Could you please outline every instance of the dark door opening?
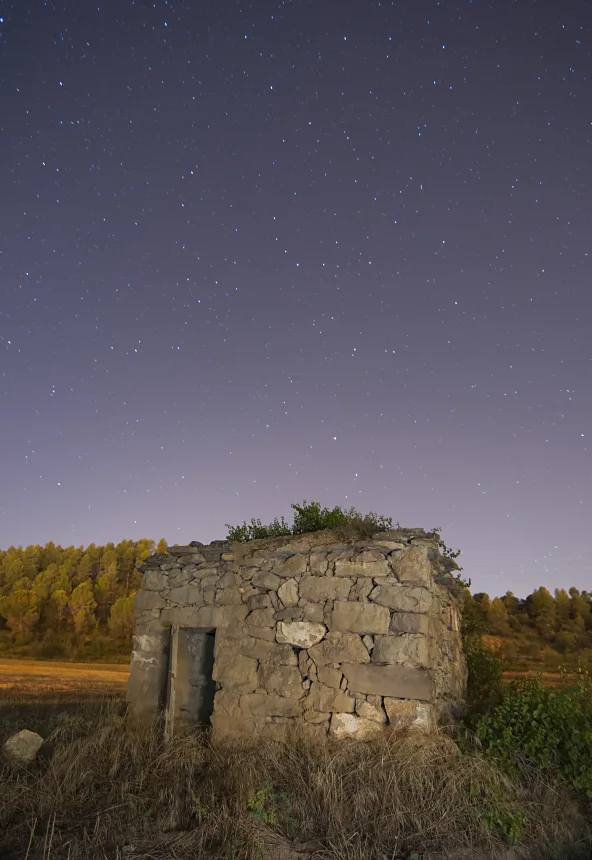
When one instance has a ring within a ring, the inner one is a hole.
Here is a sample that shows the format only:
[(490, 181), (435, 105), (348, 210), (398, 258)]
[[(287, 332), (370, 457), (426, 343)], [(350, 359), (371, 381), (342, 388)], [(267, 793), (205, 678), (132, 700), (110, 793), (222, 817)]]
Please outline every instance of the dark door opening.
[(167, 720), (167, 735), (170, 739), (178, 725), (189, 723), (196, 726), (208, 727), (213, 710), (213, 702), (216, 687), (212, 677), (214, 660), (215, 631), (208, 631), (172, 626), (171, 631), (170, 660), (166, 716)]

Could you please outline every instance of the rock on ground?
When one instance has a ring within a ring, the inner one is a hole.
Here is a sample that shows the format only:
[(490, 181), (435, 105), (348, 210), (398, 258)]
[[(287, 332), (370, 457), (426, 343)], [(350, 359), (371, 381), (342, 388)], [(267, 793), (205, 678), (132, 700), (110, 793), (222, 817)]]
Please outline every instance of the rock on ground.
[(5, 755), (13, 761), (25, 764), (30, 763), (34, 761), (44, 741), (44, 739), (37, 733), (24, 729), (19, 732), (11, 736), (5, 743), (3, 748)]

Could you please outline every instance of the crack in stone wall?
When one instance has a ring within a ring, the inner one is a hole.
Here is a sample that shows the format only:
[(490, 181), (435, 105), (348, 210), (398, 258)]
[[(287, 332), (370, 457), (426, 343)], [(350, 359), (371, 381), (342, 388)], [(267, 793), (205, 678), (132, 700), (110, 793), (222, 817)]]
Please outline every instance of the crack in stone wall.
[(216, 632), (213, 673), (216, 690), (211, 720), (214, 737), (255, 735), (282, 738), (295, 726), (313, 736), (368, 738), (389, 724), (431, 727), (445, 712), (464, 698), (467, 672), (460, 639), (460, 607), (463, 591), (452, 575), (450, 562), (439, 552), (438, 535), (421, 530), (397, 528), (365, 540), (339, 543), (331, 531), (241, 543), (217, 541), (205, 546), (196, 541), (187, 546), (168, 547), (166, 555), (154, 555), (138, 566), (143, 573), (143, 588), (135, 597), (136, 621), (128, 695), (134, 714), (149, 718), (162, 706), (168, 668), (168, 633), (172, 625)]

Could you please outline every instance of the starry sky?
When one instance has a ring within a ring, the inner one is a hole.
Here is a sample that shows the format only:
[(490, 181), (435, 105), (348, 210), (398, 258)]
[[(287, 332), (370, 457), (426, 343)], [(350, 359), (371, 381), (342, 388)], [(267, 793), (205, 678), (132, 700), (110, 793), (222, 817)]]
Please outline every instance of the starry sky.
[(425, 0), (184, 0), (79, 2), (0, 1), (0, 275), (0, 547), (53, 540), (67, 546), (145, 536), (181, 542), (225, 537), (225, 523), (290, 514), (290, 503), (306, 499), (376, 511), (410, 526), (442, 526), (445, 543), (463, 549), (462, 563), (476, 590), (524, 595), (538, 585), (591, 587), (592, 249), (592, 15), (586, 0), (464, 0), (460, 2)]

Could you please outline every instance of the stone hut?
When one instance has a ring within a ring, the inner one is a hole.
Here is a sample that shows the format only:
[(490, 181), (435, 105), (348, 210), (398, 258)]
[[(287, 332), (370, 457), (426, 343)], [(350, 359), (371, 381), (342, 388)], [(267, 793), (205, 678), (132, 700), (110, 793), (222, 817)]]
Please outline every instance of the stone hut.
[(133, 714), (147, 719), (164, 707), (170, 734), (181, 721), (212, 726), (214, 737), (259, 734), (280, 739), (294, 727), (316, 736), (367, 738), (388, 724), (431, 726), (465, 695), (466, 668), (461, 646), (459, 606), (463, 591), (451, 574), (454, 564), (439, 552), (439, 535), (419, 529), (397, 528), (365, 540), (339, 541), (333, 532), (321, 532), (241, 543), (217, 542), (168, 547), (166, 555), (153, 555), (142, 564), (143, 588), (135, 597), (136, 622), (128, 694)]

